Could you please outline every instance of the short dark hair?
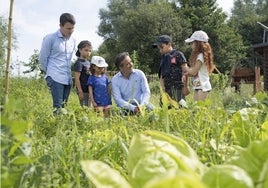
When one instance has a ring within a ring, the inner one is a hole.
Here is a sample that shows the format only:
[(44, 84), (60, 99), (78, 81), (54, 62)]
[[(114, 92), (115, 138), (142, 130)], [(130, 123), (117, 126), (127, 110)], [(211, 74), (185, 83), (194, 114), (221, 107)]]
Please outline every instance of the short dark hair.
[(76, 22), (74, 16), (72, 14), (68, 13), (63, 13), (62, 15), (61, 13), (60, 19), (60, 23), (63, 27), (65, 24), (65, 23), (69, 22), (70, 23), (74, 25), (75, 25)]
[(121, 63), (125, 58), (127, 56), (129, 56), (129, 53), (127, 52), (123, 52), (117, 55), (115, 60), (115, 64), (118, 70), (119, 70), (120, 65), (121, 67)]

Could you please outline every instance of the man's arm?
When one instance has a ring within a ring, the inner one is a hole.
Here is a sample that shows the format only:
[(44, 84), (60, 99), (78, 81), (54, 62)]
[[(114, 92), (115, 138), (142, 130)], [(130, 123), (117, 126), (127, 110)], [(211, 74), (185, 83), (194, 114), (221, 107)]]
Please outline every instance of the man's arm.
[(130, 110), (134, 112), (136, 106), (133, 105), (123, 99), (122, 96), (119, 86), (120, 83), (114, 76), (111, 82), (112, 88), (112, 95), (114, 99), (114, 100), (118, 107)]
[(141, 86), (143, 97), (142, 95), (141, 104), (139, 105), (144, 105), (149, 103), (151, 92), (150, 94), (150, 90), (148, 82), (146, 77), (144, 73), (143, 74), (142, 70), (140, 75), (142, 80), (141, 82)]
[(50, 54), (51, 48), (51, 38), (50, 36), (46, 36), (46, 38), (45, 36), (42, 42), (41, 49), (39, 54), (39, 58), (40, 68), (42, 71), (46, 72), (47, 70), (48, 59)]
[(80, 100), (82, 100), (84, 96), (83, 91), (81, 85), (80, 78), (81, 72), (76, 72), (75, 70), (74, 74), (75, 84), (77, 88), (78, 95)]

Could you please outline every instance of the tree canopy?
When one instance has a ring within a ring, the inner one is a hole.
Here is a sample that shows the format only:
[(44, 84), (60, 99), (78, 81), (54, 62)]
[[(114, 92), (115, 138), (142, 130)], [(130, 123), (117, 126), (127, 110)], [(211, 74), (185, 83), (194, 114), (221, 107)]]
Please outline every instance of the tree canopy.
[(160, 56), (158, 49), (152, 49), (152, 45), (158, 36), (164, 34), (170, 35), (173, 40), (175, 48), (180, 50), (185, 53), (187, 59), (189, 56), (191, 48), (183, 41), (195, 31), (201, 29), (207, 32), (210, 38), (210, 42), (213, 48), (216, 65), (221, 72), (228, 72), (237, 61), (245, 56), (245, 48), (241, 36), (230, 26), (226, 22), (227, 16), (221, 9), (217, 7), (215, 0), (201, 0), (197, 1), (193, 0), (163, 1), (147, 1), (131, 0), (127, 1), (119, 0), (109, 0), (108, 9), (101, 9), (99, 13), (101, 21), (98, 34), (103, 37), (105, 41), (99, 49), (99, 53), (104, 56), (112, 68), (114, 68), (113, 62), (116, 54), (123, 51), (127, 51), (131, 53), (134, 51), (138, 54), (139, 67), (148, 73), (155, 73), (158, 71)]

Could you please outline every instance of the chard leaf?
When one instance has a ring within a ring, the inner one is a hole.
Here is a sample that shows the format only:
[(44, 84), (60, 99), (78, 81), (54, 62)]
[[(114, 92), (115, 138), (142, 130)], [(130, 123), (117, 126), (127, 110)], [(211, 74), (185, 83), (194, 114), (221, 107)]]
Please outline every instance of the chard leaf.
[(261, 135), (263, 140), (268, 139), (268, 121), (266, 121), (262, 124), (261, 129)]
[(233, 165), (219, 165), (209, 168), (207, 172), (203, 175), (202, 180), (208, 187), (215, 188), (215, 187), (220, 188), (253, 188), (254, 186), (252, 180), (246, 172), (241, 168), (237, 166)]
[(209, 188), (203, 183), (202, 183), (200, 179), (194, 176), (184, 173), (179, 173), (178, 175), (174, 176), (166, 176), (163, 178), (159, 180), (160, 179), (155, 179), (151, 181), (142, 188)]
[(114, 169), (113, 170), (110, 166), (103, 162), (94, 160), (86, 160), (80, 162), (83, 170), (88, 178), (94, 183), (97, 188), (131, 188), (130, 184), (129, 184), (119, 172)]
[(234, 115), (232, 118), (231, 125), (232, 129), (232, 133), (234, 141), (238, 143), (237, 144), (243, 147), (247, 147), (250, 143), (251, 142), (251, 138), (258, 132), (256, 127), (255, 125), (251, 123), (255, 121), (254, 120), (258, 119), (260, 111), (259, 109), (251, 108), (244, 108), (242, 109), (236, 113)]
[(202, 174), (204, 166), (199, 160), (195, 152), (184, 140), (166, 133), (154, 131), (146, 131), (146, 132), (137, 134), (132, 138), (129, 150), (128, 163), (128, 168), (130, 179), (136, 187), (141, 187), (149, 181), (153, 179), (161, 178), (167, 175), (172, 175), (174, 176), (178, 173), (182, 171), (192, 174)]
[(263, 141), (256, 141), (251, 143), (247, 149), (241, 151), (240, 155), (236, 158), (231, 159), (228, 163), (231, 164), (235, 165), (245, 170), (249, 175), (253, 181), (256, 186), (263, 187), (265, 186), (261, 186), (266, 183), (267, 186), (268, 176), (267, 178), (268, 170), (268, 166), (267, 168), (268, 162), (268, 139), (267, 139)]

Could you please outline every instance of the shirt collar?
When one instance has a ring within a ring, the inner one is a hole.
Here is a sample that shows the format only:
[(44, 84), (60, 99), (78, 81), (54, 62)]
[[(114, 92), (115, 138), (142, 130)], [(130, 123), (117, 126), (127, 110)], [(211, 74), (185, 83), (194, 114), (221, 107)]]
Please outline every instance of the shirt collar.
[[(121, 71), (119, 71), (119, 76), (122, 77), (123, 77), (123, 73), (122, 75)], [(133, 69), (132, 73), (130, 74), (137, 72), (135, 70), (137, 69)]]
[(78, 57), (79, 61), (84, 62), (87, 60), (85, 59), (79, 58)]
[(62, 34), (60, 30), (61, 29), (58, 29), (57, 34), (58, 37), (60, 38), (67, 39), (67, 41), (70, 37), (69, 38), (65, 38)]

